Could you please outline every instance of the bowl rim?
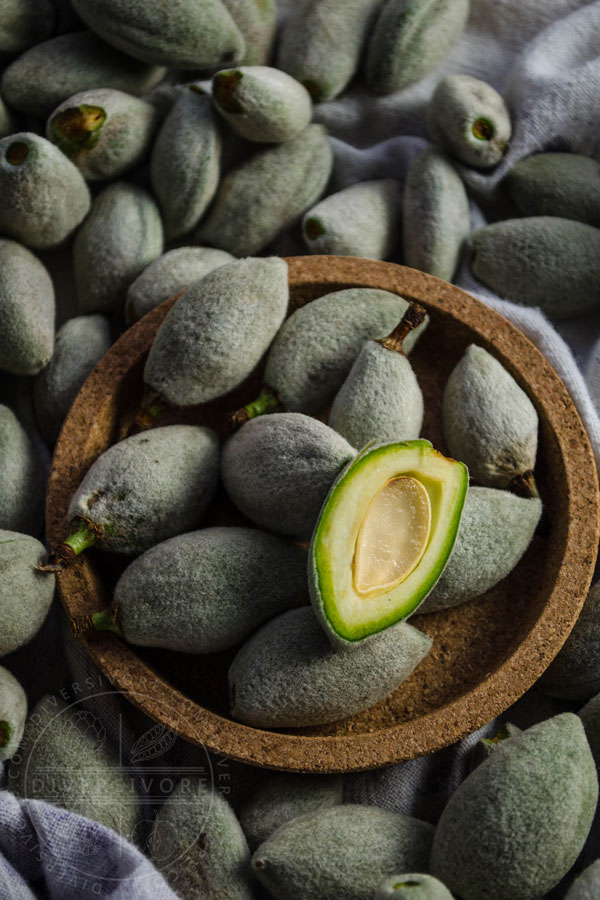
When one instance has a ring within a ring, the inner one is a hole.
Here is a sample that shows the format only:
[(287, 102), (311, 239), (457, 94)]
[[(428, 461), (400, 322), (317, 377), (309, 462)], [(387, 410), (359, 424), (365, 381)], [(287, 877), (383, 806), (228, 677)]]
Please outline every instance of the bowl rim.
[[(433, 276), (397, 264), (349, 257), (288, 257), (289, 279), (296, 290), (322, 288), (322, 293), (356, 287), (380, 288), (414, 300), (431, 309), (450, 312), (454, 319), (476, 330), (493, 348), (495, 356), (525, 385), (534, 404), (543, 410), (559, 445), (567, 485), (568, 517), (564, 556), (543, 610), (524, 637), (496, 670), (449, 702), (416, 718), (372, 732), (343, 735), (301, 735), (263, 730), (236, 722), (187, 698), (138, 657), (134, 648), (110, 633), (78, 636), (105, 677), (148, 717), (167, 725), (179, 736), (214, 753), (245, 763), (272, 769), (310, 773), (336, 773), (363, 771), (407, 760), (442, 749), (483, 726), (503, 712), (529, 689), (552, 661), (567, 638), (579, 614), (592, 579), (598, 546), (600, 509), (596, 466), (585, 428), (562, 381), (536, 346), (503, 316), (463, 290)], [(81, 434), (89, 432), (107, 376), (114, 380), (123, 375), (146, 353), (150, 337), (172, 304), (173, 299), (157, 307), (126, 331), (104, 356), (83, 385), (63, 425), (54, 453), (47, 492), (47, 536), (51, 547), (63, 538), (70, 486), (76, 485), (92, 459), (78, 471), (70, 448), (81, 443)], [(99, 587), (89, 564), (81, 557), (73, 568), (57, 575), (59, 595), (73, 626), (79, 597)]]

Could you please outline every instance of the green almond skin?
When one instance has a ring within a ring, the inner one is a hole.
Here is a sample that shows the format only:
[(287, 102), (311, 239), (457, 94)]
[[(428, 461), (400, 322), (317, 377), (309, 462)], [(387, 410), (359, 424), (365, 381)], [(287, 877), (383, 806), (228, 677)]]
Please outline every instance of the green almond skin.
[(526, 306), (537, 306), (551, 318), (557, 320), (571, 318), (596, 310), (600, 305), (598, 286), (600, 275), (600, 230), (589, 225), (564, 218), (545, 216), (537, 216), (494, 223), (474, 232), (472, 266), (476, 278), (501, 296), (512, 299)]
[(510, 196), (524, 216), (553, 216), (580, 221), (596, 227), (600, 226), (600, 163), (595, 159), (572, 153), (539, 153), (519, 161), (509, 172), (505, 180)]
[(10, 759), (17, 751), (23, 734), (27, 712), (27, 697), (19, 681), (5, 668), (0, 665), (0, 762)]
[(595, 765), (582, 725), (577, 716), (567, 712), (534, 726), (498, 746), (487, 761), (478, 766), (452, 795), (438, 823), (434, 839), (429, 870), (463, 900), (506, 900), (530, 900), (544, 895), (562, 879), (578, 857), (591, 828), (598, 796), (598, 782)]
[(97, 458), (84, 477), (69, 506), (68, 518), (82, 517), (96, 526), (99, 532), (96, 543), (100, 548), (123, 554), (139, 554), (157, 543), (196, 526), (204, 514), (215, 492), (218, 475), (219, 453), (217, 437), (211, 429), (197, 426), (171, 425), (158, 428), (129, 437), (112, 446)]
[(132, 59), (109, 46), (90, 32), (81, 31), (58, 36), (32, 47), (10, 65), (3, 74), (1, 84), (2, 95), (11, 107), (45, 121), (57, 106), (75, 93), (96, 88), (114, 88), (137, 96), (150, 91), (164, 76), (165, 68), (144, 64)]
[(457, 539), (447, 565), (432, 591), (419, 608), (420, 614), (453, 607), (484, 594), (509, 574), (517, 565), (531, 542), (542, 513), (542, 504), (540, 498), (524, 498), (507, 491), (484, 487), (470, 486), (467, 493)]
[(374, 440), (385, 442), (412, 440), (418, 438), (422, 427), (424, 411), (423, 396), (410, 363), (404, 354), (387, 349), (377, 342), (369, 340), (363, 348), (334, 400), (328, 420), (330, 426), (359, 450)]
[(457, 268), (465, 245), (470, 233), (470, 208), (466, 190), (460, 178), (451, 165), (434, 149), (427, 149), (418, 155), (410, 166), (405, 183), (403, 203), (403, 231), (404, 257), (407, 265), (451, 282)]
[(169, 251), (150, 264), (135, 280), (128, 289), (125, 310), (127, 321), (133, 323), (166, 300), (185, 290), (204, 278), (208, 273), (234, 260), (233, 256), (227, 252), (211, 248), (199, 247), (181, 247)]
[(76, 317), (67, 321), (57, 332), (51, 361), (37, 376), (34, 383), (34, 401), (36, 418), (43, 436), (51, 446), (56, 440), (63, 422), (82, 385), (94, 367), (109, 349), (112, 343), (109, 322), (106, 317), (100, 315)]
[(0, 139), (0, 194), (2, 198), (0, 209), (0, 232), (35, 249), (52, 248), (62, 243), (81, 222), (90, 209), (90, 196), (86, 183), (77, 169), (55, 146), (44, 138), (29, 132), (22, 132)]
[(502, 159), (508, 147), (512, 132), (510, 115), (500, 94), (485, 82), (468, 75), (448, 75), (439, 82), (430, 101), (427, 113), (428, 130), (432, 140), (448, 153), (468, 166), (480, 169), (494, 168)]
[(257, 849), (252, 859), (253, 869), (260, 881), (277, 900), (329, 900), (344, 897), (354, 900), (371, 900), (384, 877), (397, 871), (426, 869), (434, 827), (425, 822), (388, 809), (356, 804), (343, 805), (302, 816), (279, 829)]
[(352, 649), (339, 651), (334, 650), (310, 607), (303, 607), (285, 613), (271, 620), (253, 635), (238, 653), (229, 670), (229, 679), (232, 716), (237, 720), (259, 728), (297, 727), (330, 723), (359, 713), (383, 699), (410, 675), (431, 648), (431, 639), (404, 622), (394, 625)]
[(79, 310), (83, 314), (96, 313), (111, 314), (122, 309), (129, 286), (147, 266), (161, 256), (164, 248), (163, 228), (159, 210), (150, 193), (139, 186), (125, 182), (114, 182), (103, 189), (94, 199), (89, 215), (77, 233), (73, 246), (73, 260)]
[(169, 239), (178, 238), (190, 232), (198, 223), (213, 198), (218, 186), (220, 174), (221, 143), (211, 99), (208, 95), (184, 88), (180, 93), (161, 127), (153, 147), (150, 166), (151, 183), (164, 220), (166, 233)]
[(278, 234), (296, 222), (308, 208), (314, 205), (324, 190), (330, 175), (333, 161), (333, 153), (324, 129), (318, 125), (310, 125), (293, 140), (260, 151), (225, 176), (218, 190), (214, 204), (206, 220), (200, 227), (195, 237), (197, 243), (213, 245), (241, 257), (256, 254), (276, 238)]
[(583, 873), (574, 881), (571, 887), (565, 896), (565, 900), (595, 900), (600, 894), (600, 860), (597, 860), (585, 869)]
[[(57, 145), (74, 163), (87, 181), (101, 181), (119, 177), (142, 162), (149, 150), (160, 116), (155, 106), (147, 101), (118, 90), (101, 88), (77, 93), (59, 105), (48, 120), (46, 132), (47, 138)], [(99, 116), (104, 118), (100, 127), (79, 124), (89, 107), (98, 111)]]
[(46, 560), (46, 550), (38, 540), (25, 534), (7, 530), (0, 530), (0, 657), (10, 653), (30, 641), (40, 629), (50, 608), (54, 592), (55, 578), (53, 574), (42, 573), (36, 570), (36, 566)]
[(347, 0), (342, 7), (337, 0), (303, 0), (293, 5), (289, 16), (283, 26), (278, 49), (277, 65), (307, 87), (316, 102), (332, 99), (342, 92), (348, 84), (358, 67), (365, 38), (380, 0)]
[(0, 404), (0, 527), (12, 531), (17, 531), (38, 536), (42, 529), (44, 513), (46, 478), (41, 459), (33, 442), (11, 409)]
[(202, 4), (189, 0), (172, 0), (167, 4), (157, 0), (72, 0), (74, 9), (88, 26), (107, 42), (137, 60), (180, 69), (207, 69), (235, 62), (243, 57), (245, 47), (244, 38), (221, 0), (203, 0)]
[(0, 10), (0, 60), (8, 59), (17, 55), (33, 45), (41, 42), (50, 37), (54, 28), (56, 15), (53, 4), (48, 0), (3, 0)]
[(425, 874), (405, 873), (388, 877), (379, 887), (372, 900), (452, 900), (452, 896), (446, 887), (441, 882), (429, 875)]
[(582, 699), (590, 697), (600, 691), (600, 581), (591, 588), (578, 619), (565, 643), (542, 677), (539, 683), (543, 691), (552, 696), (570, 699)]
[(535, 465), (538, 435), (538, 416), (532, 402), (504, 367), (482, 347), (471, 344), (448, 378), (443, 399), (443, 418), (445, 438), (451, 455), (465, 462), (473, 479), (481, 485), (500, 488), (507, 487), (513, 478), (532, 470)]
[(310, 252), (316, 254), (352, 256), (383, 260), (392, 257), (397, 250), (402, 199), (399, 183), (393, 179), (382, 179), (355, 184), (325, 198), (305, 214), (303, 221), (303, 239)]
[(224, 4), (243, 36), (245, 44), (245, 54), (239, 62), (247, 66), (255, 66), (268, 64), (277, 27), (278, 9), (276, 0), (223, 0)]
[(223, 451), (221, 475), (228, 494), (240, 511), (258, 525), (268, 530), (302, 539), (309, 539), (324, 501), (334, 480), (340, 471), (356, 454), (355, 449), (342, 437), (322, 422), (299, 413), (276, 413), (249, 420), (226, 444)]
[(467, 22), (470, 5), (469, 0), (387, 0), (379, 15), (369, 40), (366, 58), (366, 83), (370, 90), (379, 94), (388, 94), (398, 91), (419, 80), (436, 68), (460, 38)]
[(248, 841), (249, 846), (252, 852), (279, 828), (288, 822), (301, 816), (341, 804), (343, 797), (343, 781), (341, 776), (312, 776), (278, 773), (266, 779), (244, 805), (239, 813), (240, 823)]
[(206, 786), (199, 777), (189, 776), (181, 780), (159, 811), (155, 820), (150, 841), (150, 854), (153, 863), (163, 874), (178, 896), (190, 898), (210, 898), (214, 900), (253, 900), (253, 891), (249, 849), (240, 825), (225, 798), (217, 791)]
[(54, 339), (55, 297), (52, 281), (45, 267), (28, 249), (13, 241), (0, 239), (0, 368), (13, 374), (26, 375), (35, 374), (48, 363), (52, 355)]
[(144, 372), (145, 382), (173, 405), (186, 406), (208, 401), (224, 395), (242, 383), (255, 367), (265, 352), (282, 322), (287, 311), (289, 296), (287, 263), (279, 258), (270, 258), (237, 260), (210, 273), (181, 297), (167, 315), (157, 333), (149, 353)]
[(57, 696), (46, 694), (34, 707), (27, 722), (20, 751), (17, 786), (19, 795), (25, 799), (44, 801), (99, 822), (131, 840), (143, 818), (141, 805), (136, 792), (132, 775), (120, 766), (116, 754), (109, 745), (106, 732), (99, 719), (81, 707), (70, 708)]
[[(348, 374), (365, 341), (385, 337), (401, 319), (408, 308), (409, 302), (398, 295), (377, 289), (352, 288), (322, 296), (295, 311), (283, 324), (270, 349), (265, 372), (265, 383), (274, 390), (287, 410), (313, 415), (321, 412), (329, 406)], [(426, 326), (426, 321), (407, 336), (405, 350), (410, 351)]]
[(220, 114), (234, 131), (247, 140), (260, 143), (280, 143), (297, 137), (309, 124), (312, 116), (312, 101), (309, 93), (299, 82), (281, 70), (265, 66), (245, 66), (237, 69), (220, 71), (213, 78), (213, 100)]
[(266, 620), (306, 601), (306, 551), (276, 536), (254, 529), (235, 527), (215, 527), (180, 535), (156, 546), (134, 561), (122, 575), (115, 590), (115, 604), (120, 628), (126, 640), (139, 646), (156, 646), (187, 653), (210, 653), (229, 648), (242, 641)]
[(523, 730), (507, 721), (493, 738), (482, 738), (472, 748), (469, 755), (469, 771), (472, 772), (482, 763), (486, 761), (490, 756), (504, 741), (508, 740), (517, 735), (522, 733)]

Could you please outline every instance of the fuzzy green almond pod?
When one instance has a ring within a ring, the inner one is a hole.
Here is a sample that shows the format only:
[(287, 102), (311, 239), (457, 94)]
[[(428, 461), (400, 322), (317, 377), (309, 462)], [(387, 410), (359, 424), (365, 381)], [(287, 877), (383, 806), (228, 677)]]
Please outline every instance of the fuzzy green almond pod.
[(8, 669), (0, 666), (0, 762), (10, 759), (17, 751), (23, 735), (27, 713), (27, 697), (21, 685)]
[(542, 513), (542, 501), (537, 497), (522, 497), (508, 491), (484, 487), (470, 486), (463, 509), (458, 536), (448, 563), (433, 589), (419, 608), (419, 613), (425, 613), (453, 607), (484, 594), (512, 572), (530, 545)]
[(33, 442), (11, 409), (4, 405), (0, 405), (0, 527), (6, 529), (38, 536), (43, 529), (46, 477), (42, 461)]
[(189, 898), (210, 898), (214, 900), (250, 900), (254, 897), (249, 849), (241, 827), (232, 809), (223, 795), (196, 776), (183, 778), (160, 809), (155, 820), (150, 840), (150, 855), (153, 863), (162, 873), (178, 896)]
[(81, 815), (107, 826), (131, 841), (144, 818), (132, 773), (120, 765), (116, 753), (109, 743), (105, 728), (96, 716), (76, 704), (70, 707), (57, 696), (48, 693), (35, 706), (27, 722), (20, 751), (16, 785), (18, 794), (24, 799), (40, 800)]
[(35, 374), (48, 363), (52, 355), (54, 339), (55, 299), (53, 283), (46, 269), (36, 256), (20, 244), (10, 240), (0, 239), (0, 369), (19, 375)]
[[(242, 641), (265, 621), (304, 602), (306, 597), (306, 551), (291, 542), (259, 530), (239, 527), (214, 527), (179, 535), (153, 547), (130, 564), (116, 585), (113, 618), (125, 640), (138, 646), (156, 646), (187, 653), (211, 653), (226, 649)], [(111, 622), (102, 614), (95, 624), (102, 627)]]
[(594, 761), (580, 720), (573, 713), (565, 713), (535, 725), (497, 747), (487, 761), (478, 766), (452, 795), (438, 823), (434, 838), (429, 871), (463, 900), (506, 900), (530, 900), (543, 896), (561, 880), (579, 856), (592, 825), (598, 797), (598, 781)]
[(522, 733), (522, 730), (509, 722), (506, 722), (495, 735), (490, 738), (481, 738), (472, 748), (469, 755), (469, 771), (472, 772), (482, 763), (486, 761), (491, 755), (503, 742), (512, 738)]
[(0, 657), (12, 652), (30, 641), (40, 629), (50, 608), (54, 593), (55, 580), (54, 575), (40, 572), (36, 567), (46, 559), (46, 550), (38, 540), (25, 534), (7, 530), (0, 530)]
[(157, 332), (149, 353), (144, 372), (144, 382), (172, 405), (185, 406), (206, 402), (224, 395), (241, 384), (256, 366), (274, 337), (286, 314), (289, 300), (288, 267), (283, 259), (272, 257), (241, 259), (216, 269), (187, 291), (170, 310)]
[(403, 231), (404, 257), (407, 265), (451, 282), (455, 273), (471, 229), (469, 200), (463, 183), (453, 167), (432, 147), (421, 152), (411, 164), (405, 182), (403, 208)]
[(481, 347), (471, 343), (449, 376), (443, 398), (443, 418), (445, 438), (451, 454), (465, 463), (474, 481), (489, 487), (506, 488), (515, 480), (530, 480), (536, 461), (539, 422), (537, 413), (530, 399), (500, 362)]
[(507, 174), (505, 181), (510, 196), (524, 216), (553, 216), (580, 221), (596, 227), (600, 227), (600, 162), (589, 157), (572, 153), (539, 153), (518, 161)]
[(81, 222), (90, 209), (90, 196), (86, 183), (78, 170), (60, 150), (44, 138), (30, 132), (22, 132), (0, 139), (0, 194), (2, 201), (0, 208), (0, 233), (15, 239), (34, 249), (52, 248), (63, 242)]
[(596, 900), (600, 894), (600, 860), (597, 860), (586, 868), (583, 872), (573, 883), (565, 896), (565, 900)]
[(446, 887), (437, 879), (427, 874), (404, 873), (388, 877), (379, 887), (374, 895), (373, 900), (452, 900), (452, 896)]
[(280, 143), (297, 137), (309, 124), (312, 116), (312, 103), (310, 95), (304, 86), (281, 70), (265, 66), (245, 66), (237, 69), (223, 70), (213, 77), (213, 100), (219, 112), (233, 131), (249, 141), (261, 143)]
[[(209, 428), (187, 425), (169, 425), (131, 436), (115, 444), (99, 456), (87, 472), (69, 504), (68, 519), (84, 520), (88, 534), (80, 537), (83, 543), (121, 554), (138, 554), (174, 535), (190, 530), (199, 523), (216, 490), (219, 464), (219, 449), (216, 434)], [(72, 544), (76, 554), (85, 548), (76, 541)]]
[(423, 871), (426, 867), (434, 829), (430, 824), (392, 810), (357, 804), (343, 804), (297, 818), (280, 828), (257, 849), (252, 858), (252, 867), (259, 880), (277, 900), (332, 900), (343, 897), (355, 900), (371, 900), (383, 879), (397, 871)]
[[(322, 296), (298, 309), (285, 321), (274, 340), (268, 355), (264, 382), (277, 394), (285, 410), (313, 415), (323, 411), (330, 405), (349, 372), (365, 341), (385, 337), (406, 312), (409, 302), (396, 294), (376, 289), (352, 288)], [(405, 350), (410, 351), (426, 327), (425, 323), (410, 333), (405, 340)]]
[(378, 94), (389, 94), (400, 90), (420, 80), (436, 68), (459, 40), (464, 30), (470, 10), (470, 0), (387, 0), (381, 10), (369, 39), (366, 56), (366, 83), (370, 90)]
[(526, 306), (537, 306), (552, 319), (559, 320), (576, 317), (593, 311), (600, 307), (598, 284), (600, 280), (600, 230), (589, 225), (564, 218), (545, 216), (537, 216), (498, 222), (475, 231), (473, 237), (472, 269), (477, 279), (501, 296), (512, 299)]
[(294, 4), (282, 29), (278, 50), (277, 66), (305, 85), (316, 102), (331, 100), (343, 91), (357, 70), (364, 42), (381, 0), (346, 0), (342, 7), (338, 0), (302, 0)]
[(328, 422), (331, 427), (359, 449), (374, 441), (409, 441), (419, 437), (423, 421), (424, 409), (423, 396), (415, 374), (403, 348), (404, 339), (425, 321), (425, 311), (411, 305), (393, 331), (383, 339), (367, 342), (356, 359), (346, 379), (333, 401)]
[(148, 92), (163, 78), (166, 69), (138, 62), (114, 49), (88, 31), (79, 31), (58, 36), (32, 47), (7, 67), (2, 76), (1, 85), (2, 95), (11, 107), (40, 119), (46, 119), (59, 104), (76, 93), (96, 88), (111, 88), (138, 95)]
[(447, 75), (438, 84), (430, 101), (427, 113), (428, 128), (431, 139), (449, 154), (469, 166), (481, 169), (491, 169), (504, 158), (512, 133), (512, 126), (509, 112), (500, 94), (486, 82), (464, 74)]
[(221, 474), (227, 493), (241, 512), (261, 527), (302, 540), (310, 538), (324, 501), (334, 480), (344, 466), (356, 455), (356, 451), (343, 437), (318, 420), (299, 413), (275, 413), (248, 421), (227, 442), (223, 450)]
[(222, 0), (243, 36), (245, 44), (245, 52), (243, 58), (238, 61), (247, 66), (268, 65), (277, 26), (278, 14), (277, 0)]
[(4, 102), (4, 101), (0, 95), (0, 138), (13, 134), (18, 130), (14, 116)]
[(231, 254), (217, 249), (201, 247), (181, 247), (169, 251), (150, 264), (135, 280), (128, 289), (125, 310), (127, 321), (132, 324), (160, 304), (201, 280), (210, 272), (235, 260)]
[(278, 773), (266, 779), (246, 802), (239, 812), (240, 823), (248, 841), (249, 847), (253, 851), (277, 830), (288, 822), (301, 816), (340, 805), (343, 799), (343, 781), (341, 776), (313, 776)]
[(198, 223), (213, 198), (218, 186), (220, 173), (221, 142), (210, 96), (193, 87), (182, 89), (161, 127), (153, 147), (150, 166), (151, 184), (161, 210), (168, 239), (178, 238), (190, 232)]
[(237, 720), (259, 728), (297, 727), (330, 723), (359, 713), (383, 699), (407, 679), (431, 648), (431, 638), (404, 622), (393, 625), (350, 650), (335, 651), (310, 606), (285, 612), (271, 620), (253, 635), (237, 654), (229, 670), (231, 714)]
[(77, 93), (60, 104), (50, 117), (47, 124), (46, 136), (62, 150), (78, 168), (87, 181), (101, 181), (116, 178), (140, 164), (148, 152), (160, 118), (158, 111), (153, 104), (119, 90), (100, 88)]
[(82, 314), (97, 313), (110, 314), (122, 309), (129, 286), (146, 267), (161, 256), (164, 248), (163, 228), (159, 210), (151, 194), (135, 184), (124, 182), (114, 182), (106, 187), (94, 198), (90, 214), (77, 233), (73, 247), (73, 260), (79, 310)]
[(552, 696), (570, 699), (582, 699), (590, 697), (600, 691), (600, 582), (597, 582), (590, 590), (578, 619), (563, 646), (540, 680), (539, 685), (544, 692)]
[(56, 13), (51, 0), (2, 0), (0, 7), (0, 60), (6, 60), (19, 54), (28, 48), (45, 40), (51, 36), (55, 25)]
[(402, 202), (402, 196), (399, 183), (393, 179), (382, 179), (355, 184), (324, 198), (304, 216), (302, 225), (304, 242), (310, 253), (316, 254), (352, 256), (383, 260), (393, 256), (399, 243), (399, 230)]
[(43, 436), (51, 446), (56, 441), (62, 424), (80, 389), (87, 377), (112, 344), (109, 321), (106, 317), (99, 315), (77, 317), (68, 320), (57, 332), (51, 361), (37, 376), (34, 383), (34, 399), (36, 418)]
[(110, 44), (137, 60), (179, 69), (201, 69), (214, 68), (241, 60), (245, 51), (244, 38), (221, 0), (202, 0), (201, 4), (193, 0), (169, 0), (168, 4), (159, 0), (72, 0), (73, 7), (88, 27)]
[(213, 245), (241, 257), (256, 254), (276, 238), (278, 234), (294, 223), (318, 200), (325, 188), (330, 175), (333, 161), (333, 153), (323, 126), (310, 124), (302, 133), (292, 140), (260, 151), (227, 174), (221, 183), (213, 206), (205, 222), (200, 225), (195, 237), (196, 243)]

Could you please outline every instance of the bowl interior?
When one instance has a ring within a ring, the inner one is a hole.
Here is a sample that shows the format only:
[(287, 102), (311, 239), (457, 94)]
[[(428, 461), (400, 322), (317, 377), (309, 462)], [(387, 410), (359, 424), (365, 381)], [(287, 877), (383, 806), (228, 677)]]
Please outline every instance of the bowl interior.
[[(444, 747), (499, 714), (532, 685), (561, 647), (577, 617), (592, 577), (598, 538), (598, 494), (595, 467), (584, 429), (562, 383), (535, 347), (506, 320), (460, 290), (428, 275), (391, 264), (349, 259), (309, 257), (290, 260), (291, 310), (331, 291), (362, 285), (392, 290), (427, 306), (431, 323), (410, 356), (426, 401), (422, 436), (447, 453), (441, 426), (441, 402), (447, 376), (472, 341), (491, 351), (529, 394), (540, 415), (540, 437), (536, 476), (546, 511), (546, 524), (512, 574), (484, 596), (453, 609), (412, 617), (410, 622), (433, 637), (433, 649), (408, 680), (383, 701), (359, 715), (325, 726), (267, 732), (236, 723), (227, 717), (227, 670), (237, 648), (207, 657), (129, 646), (110, 634), (82, 634), (82, 640), (104, 674), (148, 714), (194, 742), (243, 761), (275, 768), (314, 772), (359, 770), (406, 759)], [(173, 301), (168, 301), (129, 330), (104, 358), (83, 387), (64, 426), (55, 451), (48, 500), (48, 533), (51, 544), (64, 535), (66, 510), (73, 491), (96, 456), (126, 433), (141, 399), (143, 363), (152, 338)], [(65, 608), (75, 624), (108, 604), (114, 583), (129, 560), (93, 550), (73, 568), (59, 576), (59, 588)], [(227, 414), (255, 397), (261, 384), (261, 365), (242, 386), (229, 396), (201, 407), (164, 413), (157, 423), (184, 422), (211, 425), (225, 439), (228, 433)], [(248, 524), (220, 488), (203, 525)]]

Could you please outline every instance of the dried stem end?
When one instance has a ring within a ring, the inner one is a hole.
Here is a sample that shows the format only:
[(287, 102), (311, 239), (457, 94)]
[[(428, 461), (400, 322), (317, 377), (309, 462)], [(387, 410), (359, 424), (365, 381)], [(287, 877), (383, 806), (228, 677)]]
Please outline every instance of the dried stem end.
[(508, 489), (517, 495), (526, 498), (539, 498), (539, 492), (536, 484), (533, 469), (526, 472), (515, 476), (509, 484)]
[(403, 343), (408, 334), (415, 330), (425, 319), (427, 315), (425, 309), (418, 304), (411, 303), (398, 324), (389, 335), (377, 341), (387, 350), (404, 354)]
[(54, 549), (50, 554), (46, 563), (37, 565), (37, 571), (59, 573), (71, 567), (79, 555), (84, 551), (95, 544), (98, 536), (98, 529), (93, 523), (82, 517), (76, 517), (71, 521), (69, 535), (64, 542)]

